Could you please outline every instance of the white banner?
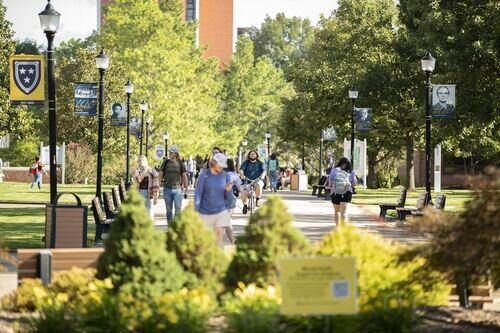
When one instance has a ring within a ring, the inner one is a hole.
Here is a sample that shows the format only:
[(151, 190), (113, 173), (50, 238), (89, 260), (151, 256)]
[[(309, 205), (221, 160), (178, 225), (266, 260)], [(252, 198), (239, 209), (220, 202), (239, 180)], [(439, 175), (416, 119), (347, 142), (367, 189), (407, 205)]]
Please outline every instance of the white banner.
[(10, 146), (10, 137), (8, 133), (6, 136), (0, 136), (0, 148), (9, 148)]
[[(366, 138), (362, 141), (355, 139), (354, 146), (354, 163), (353, 168), (356, 174), (356, 176), (363, 179), (363, 185), (366, 189), (366, 178), (368, 173), (367, 162), (367, 143)], [(350, 150), (351, 144), (351, 140), (344, 139), (344, 157), (350, 159), (351, 155)]]

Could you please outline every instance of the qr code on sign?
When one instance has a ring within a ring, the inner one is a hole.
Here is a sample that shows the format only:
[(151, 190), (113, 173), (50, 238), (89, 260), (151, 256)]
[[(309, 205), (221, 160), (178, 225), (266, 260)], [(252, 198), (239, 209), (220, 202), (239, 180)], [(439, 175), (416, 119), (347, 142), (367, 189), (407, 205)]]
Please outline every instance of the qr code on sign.
[(332, 290), (333, 298), (347, 298), (349, 295), (349, 282), (347, 281), (333, 281), (332, 284)]

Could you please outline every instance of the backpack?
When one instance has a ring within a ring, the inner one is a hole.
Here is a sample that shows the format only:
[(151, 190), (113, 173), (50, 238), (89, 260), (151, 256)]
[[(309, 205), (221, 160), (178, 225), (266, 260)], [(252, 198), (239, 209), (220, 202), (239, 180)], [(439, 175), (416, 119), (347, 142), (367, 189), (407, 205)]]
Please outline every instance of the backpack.
[(270, 159), (268, 162), (268, 170), (271, 171), (277, 171), (277, 164), (278, 164), (276, 159)]
[(335, 177), (334, 186), (334, 193), (337, 194), (342, 195), (346, 194), (351, 183), (349, 179), (349, 175), (346, 171), (342, 170), (338, 170), (338, 171)]

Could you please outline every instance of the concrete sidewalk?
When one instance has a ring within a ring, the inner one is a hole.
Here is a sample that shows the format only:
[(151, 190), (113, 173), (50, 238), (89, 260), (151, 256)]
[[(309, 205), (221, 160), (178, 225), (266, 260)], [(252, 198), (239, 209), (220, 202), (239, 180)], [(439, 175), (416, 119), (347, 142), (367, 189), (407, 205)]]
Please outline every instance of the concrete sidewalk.
[[(331, 202), (324, 199), (311, 196), (310, 192), (288, 191), (280, 191), (276, 193), (264, 192), (263, 202), (267, 196), (274, 195), (280, 196), (284, 201), (288, 208), (289, 213), (293, 215), (293, 224), (308, 238), (312, 241), (318, 241), (333, 230), (334, 226), (333, 217), (333, 208)], [(386, 238), (399, 243), (414, 243), (426, 241), (424, 238), (403, 228), (396, 228), (394, 223), (388, 222), (378, 222), (379, 207), (374, 205), (368, 205), (364, 206), (351, 204), (349, 208), (349, 223), (366, 232), (380, 235)], [(241, 201), (238, 201), (233, 218), (233, 227), (236, 235), (241, 235), (244, 231), (244, 227), (248, 224), (249, 214), (243, 215), (241, 210), (242, 206)], [(166, 211), (163, 199), (159, 197), (158, 204), (154, 208), (155, 226), (160, 229), (166, 229), (167, 227), (165, 212)], [(183, 208), (192, 200), (192, 191), (189, 192), (188, 200), (183, 200)]]

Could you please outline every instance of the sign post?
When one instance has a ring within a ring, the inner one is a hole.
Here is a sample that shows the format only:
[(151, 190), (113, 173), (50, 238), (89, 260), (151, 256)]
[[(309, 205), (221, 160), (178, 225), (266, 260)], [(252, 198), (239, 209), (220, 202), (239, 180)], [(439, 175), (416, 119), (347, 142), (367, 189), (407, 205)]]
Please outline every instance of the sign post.
[(358, 312), (357, 287), (357, 281), (354, 257), (320, 257), (318, 258), (287, 258), (279, 261), (280, 281), (282, 288), (282, 302), (281, 313), (285, 315), (322, 315), (345, 314), (354, 314)]

